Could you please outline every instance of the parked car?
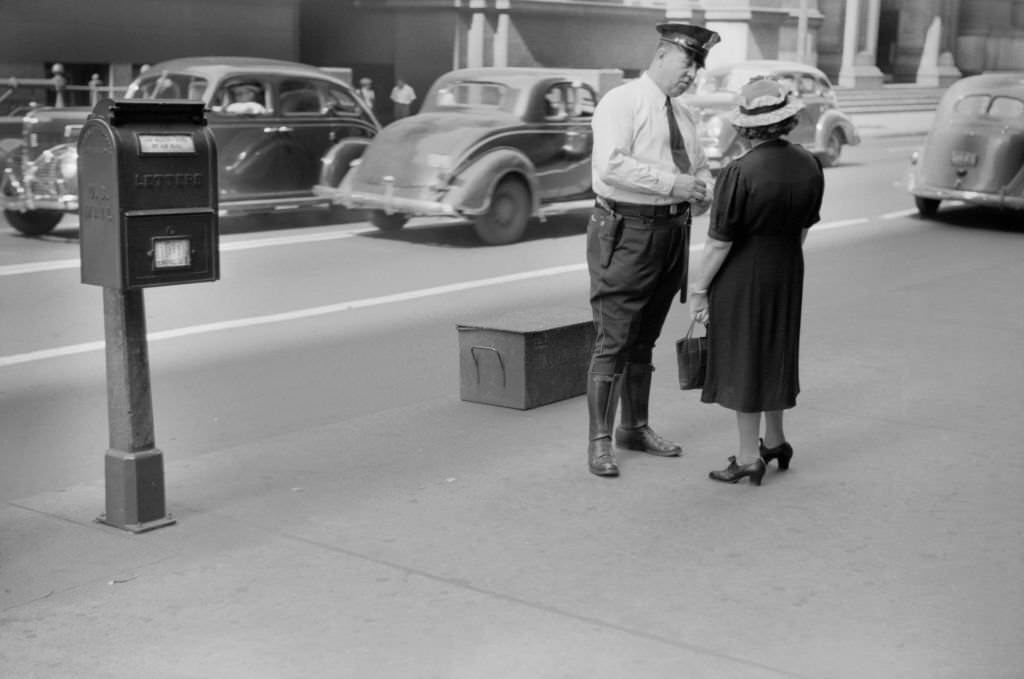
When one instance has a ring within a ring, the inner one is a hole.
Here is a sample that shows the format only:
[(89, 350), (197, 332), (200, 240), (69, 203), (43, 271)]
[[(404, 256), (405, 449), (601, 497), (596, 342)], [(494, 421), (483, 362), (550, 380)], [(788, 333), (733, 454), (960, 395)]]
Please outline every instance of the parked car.
[[(326, 157), (318, 192), (347, 207), (367, 210), (372, 223), (385, 232), (401, 229), (411, 216), (463, 217), (471, 220), (476, 234), (487, 244), (507, 244), (521, 239), (531, 216), (545, 216), (579, 207), (574, 201), (592, 198), (590, 157), (592, 152), (591, 118), (600, 93), (621, 81), (621, 71), (582, 71), (534, 68), (490, 68), (459, 69), (442, 75), (428, 90), (419, 113), (386, 126), (357, 160)], [(346, 172), (345, 162), (354, 166)]]
[[(75, 143), (90, 109), (83, 107), (37, 107), (20, 118), (20, 137), (6, 139), (1, 142), (7, 150), (3, 158), (3, 176), (0, 182), (0, 205), (9, 224), (26, 235), (39, 235), (49, 232), (59, 223), (65, 212), (77, 210), (76, 182), (74, 178), (77, 173)], [(67, 174), (67, 180), (59, 183), (50, 179)]]
[[(293, 208), (332, 208), (331, 202), (313, 194), (312, 187), (318, 180), (321, 159), (331, 147), (346, 139), (351, 149), (366, 146), (381, 128), (378, 121), (347, 82), (313, 66), (279, 60), (227, 57), (198, 57), (172, 60), (151, 66), (131, 84), (125, 94), (126, 99), (202, 100), (207, 106), (207, 121), (217, 143), (219, 207), (221, 214), (264, 213)], [(45, 109), (37, 109), (24, 119), (24, 151), (5, 168), (0, 193), (0, 203), (11, 226), (28, 235), (40, 235), (53, 229), (65, 213), (78, 210), (76, 136), (91, 109)]]
[(818, 69), (801, 63), (775, 60), (750, 60), (711, 68), (701, 72), (695, 85), (694, 93), (682, 94), (682, 100), (700, 113), (699, 134), (701, 143), (713, 170), (721, 169), (747, 150), (745, 139), (739, 136), (729, 121), (729, 113), (735, 109), (740, 88), (756, 76), (766, 76), (777, 80), (789, 86), (792, 93), (803, 101), (805, 107), (799, 114), (799, 126), (788, 135), (788, 139), (804, 146), (817, 155), (825, 167), (832, 166), (839, 160), (843, 146), (859, 144), (860, 138), (855, 126), (849, 116), (840, 110), (836, 93), (827, 76)]
[(941, 99), (931, 128), (921, 149), (912, 155), (908, 188), (922, 217), (934, 217), (942, 200), (955, 200), (984, 206), (1024, 210), (1024, 72), (984, 74), (963, 78), (950, 86)]

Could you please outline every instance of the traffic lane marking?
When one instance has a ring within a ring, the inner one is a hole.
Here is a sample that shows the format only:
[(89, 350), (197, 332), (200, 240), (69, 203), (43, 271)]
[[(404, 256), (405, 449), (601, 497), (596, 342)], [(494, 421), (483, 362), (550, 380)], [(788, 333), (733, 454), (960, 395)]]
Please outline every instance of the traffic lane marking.
[[(331, 314), (402, 302), (538, 278), (578, 272), (587, 269), (584, 263), (528, 271), (489, 278), (431, 287), (412, 291), (300, 309), (294, 311), (256, 316), (148, 333), (146, 338), (150, 341), (156, 341), (269, 324), (287, 322)], [(101, 350), (105, 347), (105, 341), (92, 341), (83, 343), (5, 356), (0, 356), (0, 368)], [(869, 223), (869, 218), (858, 218), (818, 224), (813, 227), (815, 231), (839, 229)], [(278, 245), (294, 242), (305, 242), (343, 238), (352, 231), (344, 234), (328, 234), (307, 237), (299, 236), (264, 240), (276, 240)], [(258, 241), (239, 241), (232, 249), (246, 249), (265, 246)], [(703, 243), (697, 243), (690, 246), (691, 253), (703, 250)], [(913, 214), (914, 210), (891, 213), (892, 217)]]
[[(241, 328), (299, 320), (313, 317), (436, 296), (485, 287), (580, 271), (587, 267), (583, 263), (523, 272), (490, 278), (438, 286), (405, 292), (278, 313), (198, 325), (163, 331), (147, 333), (148, 341), (155, 341)], [(93, 341), (79, 344), (0, 357), (0, 367), (4, 367), (53, 358), (89, 352), (104, 349), (105, 341)]]
[[(376, 227), (361, 227), (344, 231), (318, 234), (311, 234), (254, 239), (241, 241), (222, 241), (219, 248), (221, 252), (241, 250), (344, 239), (369, 232), (376, 231)], [(81, 259), (69, 259), (0, 266), (0, 276), (6, 276), (74, 268), (79, 268)]]
[[(237, 241), (221, 241), (220, 252), (247, 250), (251, 249), (347, 239), (359, 235), (377, 231), (376, 227), (368, 226), (335, 232), (274, 237)], [(9, 276), (75, 268), (80, 267), (80, 259), (69, 259), (0, 266), (0, 276)], [(813, 227), (817, 230), (827, 230), (866, 223), (873, 218), (864, 217), (819, 224)], [(886, 215), (881, 215), (882, 220), (890, 218)], [(914, 214), (913, 209), (905, 214)]]

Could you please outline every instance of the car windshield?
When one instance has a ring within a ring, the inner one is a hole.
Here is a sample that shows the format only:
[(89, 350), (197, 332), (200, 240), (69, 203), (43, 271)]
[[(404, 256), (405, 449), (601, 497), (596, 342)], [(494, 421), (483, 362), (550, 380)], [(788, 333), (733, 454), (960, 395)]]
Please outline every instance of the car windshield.
[(954, 109), (957, 114), (967, 116), (980, 116), (985, 115), (993, 118), (1005, 120), (1019, 120), (1024, 114), (1024, 101), (1016, 98), (1005, 96), (997, 96), (993, 97), (987, 94), (967, 95), (955, 103)]
[(507, 85), (490, 82), (463, 81), (452, 83), (440, 88), (436, 92), (432, 103), (435, 108), (441, 109), (455, 107), (494, 108), (501, 108), (510, 94), (511, 90)]
[(125, 94), (126, 99), (165, 99), (202, 100), (207, 88), (208, 82), (205, 78), (192, 75), (165, 72), (143, 75), (130, 85)]

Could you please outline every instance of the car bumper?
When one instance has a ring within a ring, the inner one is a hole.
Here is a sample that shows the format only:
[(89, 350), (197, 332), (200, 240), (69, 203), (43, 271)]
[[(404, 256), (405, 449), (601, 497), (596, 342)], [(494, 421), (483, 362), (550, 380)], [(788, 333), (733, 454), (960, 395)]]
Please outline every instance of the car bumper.
[(356, 191), (349, 191), (324, 185), (313, 186), (314, 195), (327, 198), (350, 209), (380, 210), (388, 214), (398, 213), (411, 216), (450, 217), (459, 217), (465, 214), (451, 205), (442, 201)]
[(0, 185), (0, 209), (21, 212), (39, 210), (54, 210), (68, 212), (78, 211), (78, 196), (73, 193), (63, 191), (59, 181), (55, 185), (51, 182), (38, 182), (31, 179), (19, 179), (10, 168), (6, 168)]
[(947, 201), (954, 200), (986, 207), (1005, 209), (1024, 210), (1024, 196), (1018, 195), (995, 194), (918, 185), (912, 184), (910, 188), (912, 195), (919, 198)]

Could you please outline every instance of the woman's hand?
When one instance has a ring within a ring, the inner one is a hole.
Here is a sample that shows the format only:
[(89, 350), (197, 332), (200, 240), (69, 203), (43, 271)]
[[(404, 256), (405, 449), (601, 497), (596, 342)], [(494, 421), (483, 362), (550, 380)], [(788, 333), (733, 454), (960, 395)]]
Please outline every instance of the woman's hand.
[(695, 320), (704, 324), (707, 324), (709, 320), (708, 295), (706, 290), (697, 290), (691, 289), (689, 293), (689, 303), (691, 320)]
[(695, 201), (691, 202), (690, 214), (693, 217), (701, 216), (709, 211), (711, 204), (711, 200), (703, 200), (701, 201)]

